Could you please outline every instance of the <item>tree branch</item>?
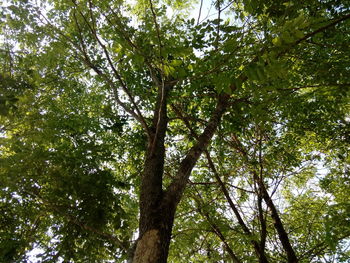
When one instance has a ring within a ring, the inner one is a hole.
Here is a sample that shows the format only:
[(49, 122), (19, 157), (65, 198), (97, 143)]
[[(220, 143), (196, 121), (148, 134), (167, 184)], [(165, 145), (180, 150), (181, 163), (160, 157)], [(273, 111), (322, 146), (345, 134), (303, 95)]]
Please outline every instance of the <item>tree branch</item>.
[(201, 0), (200, 5), (199, 12), (197, 20), (197, 25), (199, 25), (201, 14), (203, 4), (203, 0)]
[[(88, 56), (85, 43), (81, 34), (81, 29), (78, 22), (76, 20), (75, 22), (78, 29), (78, 32), (80, 45), (77, 45), (71, 38), (67, 36), (50, 22), (39, 10), (39, 15), (38, 19), (44, 24), (50, 26), (51, 29), (56, 32), (78, 50), (82, 54), (76, 53), (76, 55), (80, 61), (81, 60), (87, 67), (92, 69), (95, 73), (103, 78), (106, 82), (108, 86), (112, 89), (114, 97), (116, 101), (124, 110), (141, 123), (146, 132), (147, 136), (149, 136), (148, 127), (145, 121), (132, 110), (128, 105), (121, 101), (117, 92), (117, 89), (113, 81), (100, 69), (91, 61), (89, 56)], [(76, 18), (73, 12), (73, 18), (76, 19)], [(55, 37), (55, 39), (60, 40), (59, 38)], [(43, 17), (44, 21), (40, 18)]]
[(224, 93), (219, 95), (216, 107), (212, 114), (210, 119), (202, 134), (198, 137), (197, 141), (193, 147), (189, 151), (186, 156), (180, 164), (180, 166), (175, 178), (171, 184), (170, 184), (165, 193), (164, 200), (168, 205), (176, 207), (181, 198), (191, 172), (197, 161), (204, 150), (205, 150), (214, 134), (220, 122), (222, 116), (226, 110), (229, 104), (229, 100), (230, 96)]
[(200, 214), (205, 217), (207, 221), (213, 230), (213, 232), (217, 235), (224, 245), (233, 261), (233, 262), (240, 263), (242, 263), (241, 262), (235, 254), (228, 243), (225, 236), (224, 235), (221, 231), (217, 224), (214, 223), (210, 217), (209, 213), (205, 211), (203, 211), (201, 201), (202, 198), (199, 192), (197, 192), (197, 196), (195, 197), (193, 197), (197, 204), (197, 209)]
[(344, 16), (336, 19), (331, 22), (331, 23), (321, 27), (314, 31), (307, 34), (306, 35), (295, 42), (294, 45), (296, 45), (305, 40), (306, 40), (311, 37), (329, 28), (334, 26), (339, 23), (344, 21), (350, 18), (350, 14), (348, 14)]
[[(278, 234), (279, 239), (287, 255), (288, 263), (294, 263), (298, 262), (298, 260), (294, 250), (291, 244), (287, 233), (282, 222), (277, 209), (274, 204), (272, 199), (268, 192), (264, 183), (255, 170), (251, 170), (254, 179), (258, 184), (262, 196), (267, 206), (271, 212), (271, 217), (273, 220), (273, 224)], [(242, 144), (236, 136), (232, 135), (235, 141), (236, 149), (240, 152), (247, 162), (249, 162), (249, 158), (247, 152), (244, 148)]]
[[(145, 130), (148, 136), (150, 135), (149, 127), (136, 103), (130, 91), (124, 82), (121, 76), (115, 67), (106, 46), (102, 43), (101, 39), (98, 37), (95, 25), (91, 26), (91, 25), (85, 15), (79, 10), (78, 6), (74, 0), (72, 0), (76, 8), (76, 9), (84, 20), (90, 31), (90, 32), (93, 36), (99, 45), (102, 49), (106, 57), (107, 61), (111, 68), (118, 81), (119, 82), (122, 89), (127, 95), (133, 107), (136, 111), (138, 118), (137, 118), (141, 123)], [(90, 10), (89, 8), (92, 21), (94, 21), (93, 14), (91, 8)], [(75, 22), (78, 27), (78, 23), (76, 19)]]
[[(237, 219), (245, 234), (249, 237), (254, 248), (255, 252), (257, 254), (260, 263), (267, 263), (268, 261), (264, 253), (262, 247), (261, 249), (257, 241), (252, 238), (252, 234), (251, 232), (245, 223), (234, 203), (224, 183), (221, 179), (216, 169), (209, 152), (206, 149), (204, 152), (208, 161), (209, 167), (211, 169), (214, 174), (215, 178), (220, 186), (221, 190), (223, 193), (231, 209), (235, 215)], [(191, 135), (198, 140), (198, 136), (194, 130), (191, 126), (189, 122), (175, 106), (175, 108), (176, 112), (180, 118), (181, 119), (182, 119), (186, 126), (190, 131)]]
[[(163, 60), (162, 55), (162, 45), (161, 40), (160, 29), (159, 25), (157, 21), (157, 17), (155, 12), (153, 6), (152, 0), (149, 0), (151, 12), (152, 13), (153, 21), (155, 25), (157, 36), (159, 44), (159, 57), (162, 63)], [(164, 70), (163, 68), (162, 70)]]

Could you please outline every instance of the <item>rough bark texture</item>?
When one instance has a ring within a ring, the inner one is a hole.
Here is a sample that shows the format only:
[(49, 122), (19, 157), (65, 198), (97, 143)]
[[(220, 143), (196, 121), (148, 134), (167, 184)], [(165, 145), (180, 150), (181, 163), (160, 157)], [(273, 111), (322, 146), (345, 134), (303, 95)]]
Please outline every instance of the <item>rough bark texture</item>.
[(196, 144), (191, 148), (187, 155), (181, 163), (176, 177), (167, 190), (163, 192), (162, 185), (162, 181), (164, 169), (165, 149), (164, 142), (167, 126), (167, 122), (166, 103), (167, 93), (169, 89), (166, 87), (159, 90), (158, 98), (151, 129), (151, 135), (148, 144), (143, 172), (141, 180), (140, 201), (140, 212), (139, 237), (133, 257), (132, 263), (163, 263), (167, 262), (168, 253), (176, 208), (181, 198), (188, 181), (191, 172), (201, 154), (205, 150), (214, 134), (228, 105), (229, 95), (223, 94), (219, 96), (216, 108), (213, 112), (208, 124), (198, 139)]
[(160, 255), (159, 256), (159, 251), (158, 247), (160, 242), (159, 231), (155, 229), (154, 229), (147, 231), (138, 242), (137, 248), (136, 249), (134, 258), (134, 262), (143, 263), (148, 263), (155, 262)]
[(151, 135), (148, 140), (148, 147), (147, 147), (143, 173), (141, 178), (140, 199), (140, 210), (139, 233), (139, 237), (133, 259), (133, 262), (166, 262), (171, 234), (171, 230), (172, 220), (168, 221), (169, 216), (165, 216), (162, 206), (163, 193), (162, 186), (162, 182), (164, 169), (165, 149), (164, 143), (167, 126), (167, 114), (166, 110), (168, 93), (172, 86), (163, 85), (159, 87), (156, 107), (155, 107), (153, 120), (150, 129)]

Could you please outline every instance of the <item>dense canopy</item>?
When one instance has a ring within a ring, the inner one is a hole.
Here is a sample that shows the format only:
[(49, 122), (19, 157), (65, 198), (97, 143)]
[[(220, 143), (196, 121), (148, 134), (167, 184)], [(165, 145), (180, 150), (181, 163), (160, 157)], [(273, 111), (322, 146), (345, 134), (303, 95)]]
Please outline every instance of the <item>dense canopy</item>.
[(130, 262), (139, 263), (184, 262), (349, 262), (350, 258), (350, 33), (350, 2), (346, 0), (238, 0), (234, 1), (138, 0), (133, 1), (113, 0), (12, 0), (3, 2), (0, 20), (0, 262)]

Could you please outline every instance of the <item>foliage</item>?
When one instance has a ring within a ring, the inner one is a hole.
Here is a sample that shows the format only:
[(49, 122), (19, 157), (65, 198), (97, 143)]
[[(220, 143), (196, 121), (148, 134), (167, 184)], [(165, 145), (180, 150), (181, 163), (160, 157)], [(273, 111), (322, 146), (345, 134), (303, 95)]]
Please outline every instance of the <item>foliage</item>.
[[(350, 259), (348, 247), (350, 232), (349, 165), (350, 31), (349, 1), (262, 1), (258, 0), (216, 1), (211, 4), (216, 17), (189, 18), (189, 10), (197, 5), (190, 1), (98, 1), (92, 0), (13, 1), (6, 3), (1, 15), (0, 132), (0, 262), (29, 262), (29, 251), (40, 248), (39, 262), (125, 262), (129, 255), (137, 235), (142, 175), (148, 151), (147, 144), (153, 132), (154, 116), (160, 116), (165, 89), (170, 88), (166, 103), (165, 162), (161, 188), (165, 191), (176, 181), (179, 168), (210, 122), (220, 97), (230, 96), (228, 105), (208, 146), (195, 165), (176, 213), (168, 260), (172, 262), (259, 262), (259, 252), (265, 255), (269, 262), (291, 262), (280, 231), (285, 232), (292, 249), (300, 262), (346, 262)], [(276, 215), (283, 225), (276, 226)]]

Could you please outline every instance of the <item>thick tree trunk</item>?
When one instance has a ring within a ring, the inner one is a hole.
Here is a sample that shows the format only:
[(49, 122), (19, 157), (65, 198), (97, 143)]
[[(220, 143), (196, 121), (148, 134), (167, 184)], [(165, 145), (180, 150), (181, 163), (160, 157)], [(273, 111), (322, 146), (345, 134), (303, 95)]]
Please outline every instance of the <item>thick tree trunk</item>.
[(166, 95), (163, 90), (159, 95), (157, 104), (151, 129), (152, 134), (149, 139), (144, 168), (141, 181), (140, 198), (140, 213), (139, 236), (135, 250), (133, 254), (133, 263), (163, 263), (167, 262), (169, 248), (175, 212), (187, 184), (188, 178), (194, 166), (202, 153), (207, 147), (219, 124), (220, 120), (228, 105), (229, 95), (224, 94), (219, 97), (217, 105), (206, 127), (203, 132), (199, 137), (196, 144), (192, 147), (182, 162), (175, 178), (166, 191), (162, 190), (162, 180), (164, 169), (165, 150), (164, 141), (167, 126), (166, 105)]
[(133, 259), (133, 263), (166, 263), (167, 261), (169, 248), (171, 237), (174, 214), (175, 211), (163, 211), (161, 209), (158, 218), (162, 217), (158, 223), (159, 223), (157, 228), (151, 228), (144, 232), (140, 237), (137, 244)]
[(165, 147), (164, 143), (167, 127), (167, 101), (168, 93), (172, 86), (163, 85), (159, 87), (156, 107), (155, 107), (153, 120), (150, 129), (150, 135), (148, 139), (148, 146), (146, 152), (144, 167), (141, 180), (140, 195), (140, 205), (139, 237), (133, 259), (134, 263), (144, 262), (155, 263), (166, 262), (171, 235), (171, 228), (173, 221), (173, 216), (174, 212), (165, 210), (162, 204), (163, 196), (163, 191), (162, 187), (163, 183), (164, 164), (165, 156)]
[(140, 212), (139, 237), (133, 259), (133, 263), (163, 263), (167, 261), (169, 247), (170, 243), (175, 211), (175, 206), (171, 207), (167, 204), (164, 203), (164, 194), (162, 188), (162, 181), (164, 165), (164, 148), (156, 142), (156, 149), (152, 152), (151, 148), (147, 153), (153, 155), (146, 159), (142, 182), (141, 184), (140, 205)]

